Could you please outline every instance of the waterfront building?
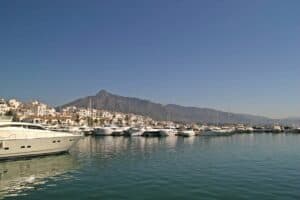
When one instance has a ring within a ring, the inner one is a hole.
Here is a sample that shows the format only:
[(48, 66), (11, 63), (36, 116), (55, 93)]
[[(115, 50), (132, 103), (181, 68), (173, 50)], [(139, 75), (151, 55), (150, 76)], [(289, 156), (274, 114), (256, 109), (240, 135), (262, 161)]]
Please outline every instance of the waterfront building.
[(8, 106), (9, 104), (10, 108), (14, 109), (18, 109), (21, 105), (22, 103), (18, 101), (15, 99), (10, 99), (8, 102)]

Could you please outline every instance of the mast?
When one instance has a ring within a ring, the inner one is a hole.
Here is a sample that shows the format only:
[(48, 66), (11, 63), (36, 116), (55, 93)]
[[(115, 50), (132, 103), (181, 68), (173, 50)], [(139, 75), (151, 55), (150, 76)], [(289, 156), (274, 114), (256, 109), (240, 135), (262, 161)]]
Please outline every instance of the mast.
[(90, 117), (92, 116), (92, 99), (90, 97), (89, 101), (89, 105)]
[(93, 118), (92, 117), (92, 100), (90, 96), (89, 101), (89, 117), (90, 125), (91, 127), (93, 123), (92, 122)]

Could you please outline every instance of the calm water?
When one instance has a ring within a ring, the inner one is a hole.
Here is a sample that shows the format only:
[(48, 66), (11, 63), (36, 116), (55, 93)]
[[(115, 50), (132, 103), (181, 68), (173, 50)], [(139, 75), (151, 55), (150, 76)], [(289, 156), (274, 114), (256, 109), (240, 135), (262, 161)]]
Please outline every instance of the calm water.
[(270, 134), (246, 134), (223, 137), (204, 137), (180, 138), (174, 137), (160, 138), (87, 137), (81, 140), (69, 154), (24, 160), (0, 163), (0, 198), (15, 199), (125, 199), (221, 199), (271, 199), (300, 199), (300, 135)]

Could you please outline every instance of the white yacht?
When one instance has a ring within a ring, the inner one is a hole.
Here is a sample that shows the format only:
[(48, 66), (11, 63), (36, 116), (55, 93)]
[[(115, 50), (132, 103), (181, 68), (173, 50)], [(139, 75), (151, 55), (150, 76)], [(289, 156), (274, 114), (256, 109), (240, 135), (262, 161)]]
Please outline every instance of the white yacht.
[(223, 127), (218, 127), (218, 129), (216, 129), (212, 130), (216, 133), (218, 133), (223, 134), (221, 133), (226, 134), (232, 133), (236, 130), (235, 129), (234, 127), (226, 126), (221, 126)]
[(196, 136), (196, 133), (192, 130), (181, 130), (183, 131), (178, 131), (178, 134), (176, 135), (181, 136), (188, 137), (192, 136)]
[(0, 122), (0, 159), (7, 159), (15, 157), (34, 156), (46, 154), (50, 154), (63, 152), (67, 152), (82, 136), (69, 133), (52, 131), (46, 129), (40, 125), (36, 124), (29, 123), (15, 122)]
[(152, 128), (146, 128), (144, 132), (143, 131), (142, 136), (147, 137), (165, 137), (170, 135), (171, 133), (172, 132), (168, 129)]
[(129, 129), (124, 131), (124, 136), (131, 136), (133, 137), (138, 136), (142, 136), (143, 132), (144, 134), (145, 128), (139, 128), (133, 127)]
[(277, 125), (274, 125), (272, 128), (272, 132), (277, 133), (283, 132), (282, 131), (282, 130), (281, 126)]
[(94, 134), (98, 136), (118, 136), (123, 135), (125, 130), (130, 129), (127, 127), (121, 127), (109, 126), (107, 127), (98, 127), (94, 128), (94, 132), (95, 132)]
[(160, 129), (160, 131), (163, 137), (164, 136), (175, 136), (177, 133), (176, 129), (166, 128), (162, 129)]
[(255, 130), (250, 126), (246, 126), (242, 124), (240, 124), (236, 126), (236, 130), (234, 130), (238, 133), (251, 133)]
[(94, 129), (87, 126), (76, 126), (72, 127), (69, 127), (67, 132), (68, 132), (76, 134), (92, 135), (93, 133), (93, 131)]

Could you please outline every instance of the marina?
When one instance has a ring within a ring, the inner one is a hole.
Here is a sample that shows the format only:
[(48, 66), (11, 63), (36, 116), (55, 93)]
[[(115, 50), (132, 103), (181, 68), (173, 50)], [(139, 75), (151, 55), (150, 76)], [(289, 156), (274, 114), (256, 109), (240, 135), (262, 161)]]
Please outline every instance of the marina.
[[(170, 128), (168, 127), (164, 128), (158, 127), (120, 127), (113, 125), (114, 126), (94, 127), (96, 128), (90, 127), (88, 132), (83, 130), (78, 132), (79, 131), (73, 131), (74, 127), (65, 129), (65, 132), (76, 133), (82, 134), (86, 136), (92, 135), (97, 136), (118, 136), (135, 137), (139, 136), (144, 137), (154, 137), (181, 136), (185, 137), (196, 136), (214, 136), (218, 135), (223, 136), (235, 134), (260, 133), (291, 133), (296, 134), (300, 133), (300, 128), (294, 128), (281, 126), (277, 125), (264, 127), (265, 126), (246, 126), (239, 124), (235, 125), (228, 126), (220, 126), (212, 125), (210, 126), (204, 125), (197, 128), (187, 128), (185, 129), (181, 127), (177, 128)], [(81, 130), (79, 126), (75, 130)], [(51, 130), (56, 131), (56, 128)]]
[(299, 15), (300, 1), (237, 1), (204, 0), (198, 1), (152, 1), (120, 0), (108, 1), (32, 0), (20, 1), (2, 0), (0, 4), (0, 64), (1, 68), (0, 89), (0, 200), (300, 200), (300, 98), (299, 93), (300, 57)]
[[(0, 193), (0, 199), (13, 199), (17, 197), (23, 199), (39, 199), (43, 197), (49, 198), (68, 199), (80, 198), (87, 199), (99, 198), (106, 199), (140, 199), (140, 195), (149, 194), (143, 199), (151, 199), (159, 197), (166, 199), (196, 199), (200, 196), (206, 200), (227, 196), (231, 199), (252, 198), (262, 197), (262, 192), (266, 199), (270, 198), (274, 187), (283, 192), (288, 186), (289, 194), (278, 192), (275, 199), (280, 199), (287, 196), (298, 197), (298, 187), (300, 183), (294, 178), (298, 171), (278, 172), (272, 170), (285, 167), (282, 162), (289, 163), (288, 167), (295, 170), (298, 163), (298, 142), (300, 142), (299, 128), (276, 125), (253, 126), (241, 124), (207, 125), (184, 124), (172, 126), (167, 125), (147, 126), (119, 126), (114, 124), (102, 126), (69, 126), (65, 124), (47, 125), (24, 122), (13, 122), (8, 118), (2, 119), (0, 126)], [(254, 193), (254, 182), (267, 187), (268, 193), (263, 190)], [(284, 180), (291, 185), (282, 185), (278, 182), (265, 182), (270, 179)], [(140, 193), (137, 197), (134, 188), (138, 188)], [(236, 185), (243, 184), (243, 189)], [(268, 159), (271, 155), (273, 160)], [(179, 194), (171, 191), (181, 192)], [(90, 190), (94, 191), (91, 195)]]
[(84, 136), (117, 137), (185, 137), (208, 136), (229, 136), (237, 134), (253, 134), (270, 133), (277, 134), (281, 133), (290, 134), (298, 134), (300, 129), (286, 126), (275, 125), (257, 126), (253, 126), (241, 124), (208, 125), (194, 124), (173, 124), (172, 126), (168, 125), (159, 124), (151, 126), (121, 126), (113, 124), (102, 126), (94, 126), (84, 125), (80, 126), (63, 124), (48, 125), (50, 124), (41, 125), (36, 123), (24, 122), (13, 122), (11, 118), (3, 118), (2, 116), (0, 123), (0, 159), (9, 159), (13, 158), (35, 156), (67, 152), (78, 140)]

